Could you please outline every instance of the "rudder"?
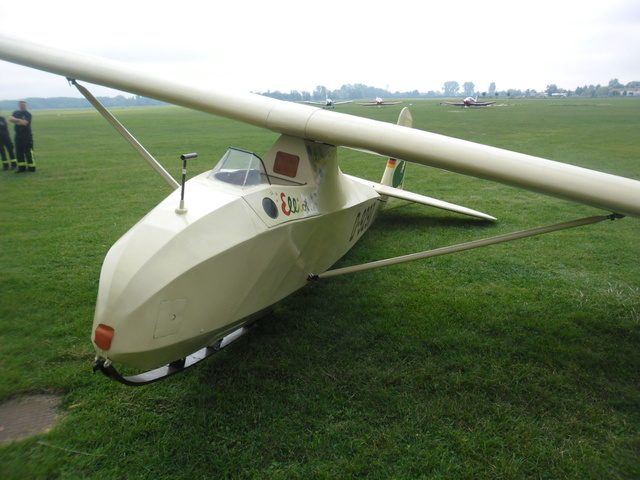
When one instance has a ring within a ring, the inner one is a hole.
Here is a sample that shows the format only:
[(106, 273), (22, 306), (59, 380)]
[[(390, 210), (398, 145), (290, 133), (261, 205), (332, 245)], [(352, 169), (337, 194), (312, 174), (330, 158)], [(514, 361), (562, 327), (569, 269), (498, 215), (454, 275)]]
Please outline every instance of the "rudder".
[[(380, 183), (383, 185), (401, 189), (403, 188), (405, 171), (406, 167), (406, 162), (401, 160), (397, 160), (393, 158), (389, 158)], [(401, 112), (397, 124), (403, 126), (411, 128), (412, 127), (413, 119), (408, 107), (404, 107)]]

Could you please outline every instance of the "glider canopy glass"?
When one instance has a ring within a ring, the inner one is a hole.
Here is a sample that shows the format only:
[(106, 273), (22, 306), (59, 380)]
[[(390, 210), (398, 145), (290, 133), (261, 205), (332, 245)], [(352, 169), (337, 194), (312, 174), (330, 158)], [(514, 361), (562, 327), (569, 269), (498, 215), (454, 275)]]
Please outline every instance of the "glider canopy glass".
[(271, 184), (270, 180), (263, 162), (261, 158), (251, 152), (231, 147), (225, 154), (213, 170), (212, 175), (215, 179), (241, 187), (258, 185), (259, 184)]

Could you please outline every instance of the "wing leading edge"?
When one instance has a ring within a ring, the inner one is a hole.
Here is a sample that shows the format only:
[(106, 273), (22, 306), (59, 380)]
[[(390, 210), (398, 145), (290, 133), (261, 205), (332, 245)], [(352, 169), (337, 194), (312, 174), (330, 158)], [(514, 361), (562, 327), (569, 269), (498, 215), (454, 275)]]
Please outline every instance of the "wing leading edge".
[(527, 189), (625, 215), (640, 217), (640, 181), (630, 179), (510, 151), (382, 122), (251, 94), (235, 94), (192, 85), (182, 79), (173, 79), (133, 68), (127, 65), (83, 54), (74, 53), (34, 44), (0, 35), (0, 59), (60, 75), (164, 101), (185, 107), (241, 121), (278, 132), (339, 146), (370, 151), (387, 156)]

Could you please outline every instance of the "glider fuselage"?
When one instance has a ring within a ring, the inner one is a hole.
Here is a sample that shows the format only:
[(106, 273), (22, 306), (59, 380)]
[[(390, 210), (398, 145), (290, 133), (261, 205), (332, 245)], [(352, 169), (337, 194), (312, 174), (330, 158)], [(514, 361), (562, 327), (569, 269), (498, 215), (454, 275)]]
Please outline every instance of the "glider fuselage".
[[(203, 173), (186, 183), (185, 212), (179, 212), (180, 190), (176, 190), (141, 220), (111, 248), (103, 264), (94, 322), (94, 342), (98, 357), (142, 369), (153, 368), (186, 356), (196, 350), (212, 344), (227, 334), (267, 313), (275, 303), (304, 286), (310, 273), (324, 272), (348, 251), (369, 227), (378, 209), (380, 196), (366, 182), (343, 174), (338, 168), (335, 147), (283, 136), (265, 157), (266, 178), (247, 181), (254, 171), (224, 168)], [(96, 345), (95, 333), (101, 325), (113, 330), (108, 350)]]

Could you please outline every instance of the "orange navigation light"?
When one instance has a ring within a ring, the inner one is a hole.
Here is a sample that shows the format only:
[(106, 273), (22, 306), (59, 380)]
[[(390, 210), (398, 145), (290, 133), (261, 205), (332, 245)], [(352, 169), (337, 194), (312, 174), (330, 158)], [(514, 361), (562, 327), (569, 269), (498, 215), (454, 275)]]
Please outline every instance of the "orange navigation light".
[(94, 342), (97, 346), (103, 350), (109, 350), (110, 348), (114, 333), (114, 328), (103, 324), (99, 324), (95, 331), (95, 337)]

